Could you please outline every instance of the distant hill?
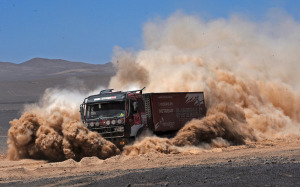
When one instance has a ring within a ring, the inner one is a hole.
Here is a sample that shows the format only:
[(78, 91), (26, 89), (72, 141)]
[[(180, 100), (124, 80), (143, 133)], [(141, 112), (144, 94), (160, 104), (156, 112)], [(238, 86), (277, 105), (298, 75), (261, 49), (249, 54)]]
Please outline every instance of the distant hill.
[(34, 58), (20, 64), (16, 64), (7, 62), (0, 62), (0, 81), (8, 81), (27, 80), (31, 80), (43, 78), (65, 77), (68, 76), (94, 75), (99, 74), (111, 76), (114, 72), (113, 68), (112, 63), (100, 64), (91, 64), (80, 62), (73, 62), (65, 60), (59, 59)]
[(61, 88), (72, 88), (84, 90), (92, 90), (97, 88), (100, 86), (104, 87), (108, 86), (109, 80), (115, 73), (112, 63), (100, 64), (90, 64), (82, 62), (75, 62), (59, 59), (34, 58), (25, 62), (18, 64), (7, 62), (0, 62), (0, 103), (25, 102), (36, 102), (44, 92), (46, 88), (56, 87)]

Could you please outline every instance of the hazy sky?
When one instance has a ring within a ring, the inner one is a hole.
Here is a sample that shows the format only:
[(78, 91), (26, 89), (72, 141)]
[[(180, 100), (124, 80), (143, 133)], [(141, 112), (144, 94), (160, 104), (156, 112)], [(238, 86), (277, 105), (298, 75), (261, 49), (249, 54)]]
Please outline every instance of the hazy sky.
[(190, 0), (118, 0), (35, 0), (0, 0), (0, 61), (5, 62), (9, 62), (20, 63), (35, 57), (62, 59), (73, 61), (79, 61), (91, 63), (104, 63), (109, 62), (113, 54), (113, 50), (114, 46), (119, 46), (125, 48), (130, 48), (136, 50), (143, 48), (142, 33), (143, 25), (149, 21), (159, 18), (165, 19), (177, 11), (181, 11), (187, 14), (195, 14), (205, 19), (226, 18), (233, 14), (241, 14), (254, 21), (261, 21), (268, 11), (274, 8), (280, 8), (296, 20), (300, 20), (300, 0)]

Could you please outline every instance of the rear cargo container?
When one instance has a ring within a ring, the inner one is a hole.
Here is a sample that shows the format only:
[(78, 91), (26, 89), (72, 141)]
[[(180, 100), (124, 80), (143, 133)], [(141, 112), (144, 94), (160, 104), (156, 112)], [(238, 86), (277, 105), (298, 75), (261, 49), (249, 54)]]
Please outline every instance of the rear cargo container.
[(143, 94), (145, 105), (145, 110), (147, 117), (148, 126), (153, 132), (157, 132), (176, 131), (180, 129), (189, 121), (195, 118), (197, 119), (206, 116), (206, 109), (204, 101), (204, 92), (175, 92), (173, 93), (151, 93)]

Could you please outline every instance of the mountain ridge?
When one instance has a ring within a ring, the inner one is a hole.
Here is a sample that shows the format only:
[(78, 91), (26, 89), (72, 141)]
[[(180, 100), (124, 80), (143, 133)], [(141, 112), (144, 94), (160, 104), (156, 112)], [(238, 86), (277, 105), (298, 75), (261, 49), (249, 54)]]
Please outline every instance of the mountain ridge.
[(75, 64), (78, 65), (93, 65), (97, 66), (98, 65), (102, 65), (100, 64), (92, 64), (84, 62), (70, 61), (62, 59), (52, 59), (36, 57), (26, 61), (19, 64), (20, 65), (24, 66), (24, 65), (28, 66), (39, 65), (46, 64), (61, 65), (71, 64), (71, 62), (74, 66)]
[[(33, 57), (35, 58), (32, 58), (23, 62), (19, 63), (10, 62), (4, 61), (0, 61), (0, 64), (4, 64), (21, 65), (30, 64), (34, 62), (35, 63), (37, 61), (42, 62), (40, 61), (45, 62), (53, 62), (57, 61), (57, 62), (78, 63), (94, 65), (102, 65), (100, 64), (94, 64), (86, 62), (77, 61), (73, 61), (62, 59), (56, 59), (37, 57)], [(112, 62), (107, 62), (103, 64), (111, 63)]]
[(24, 62), (19, 64), (8, 62), (0, 62), (0, 81), (10, 81), (27, 80), (31, 80), (45, 78), (53, 78), (59, 76), (73, 76), (92, 75), (101, 74), (110, 76), (115, 73), (112, 63), (110, 62), (103, 64), (91, 64), (83, 62), (74, 62), (66, 60), (60, 59), (53, 59), (41, 58), (37, 57)]

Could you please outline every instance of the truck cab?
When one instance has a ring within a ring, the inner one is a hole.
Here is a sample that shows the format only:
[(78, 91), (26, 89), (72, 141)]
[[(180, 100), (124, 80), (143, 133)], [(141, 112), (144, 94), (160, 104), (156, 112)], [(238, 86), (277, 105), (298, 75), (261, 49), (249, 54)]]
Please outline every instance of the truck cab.
[(84, 100), (80, 107), (81, 119), (85, 126), (89, 129), (97, 132), (104, 138), (114, 142), (117, 146), (121, 147), (128, 143), (129, 141), (137, 136), (147, 124), (145, 123), (147, 122), (145, 112), (145, 108), (143, 103), (142, 90), (144, 89), (139, 90), (124, 92), (113, 92), (113, 89), (106, 90), (102, 90), (98, 95), (93, 95), (86, 98)]

